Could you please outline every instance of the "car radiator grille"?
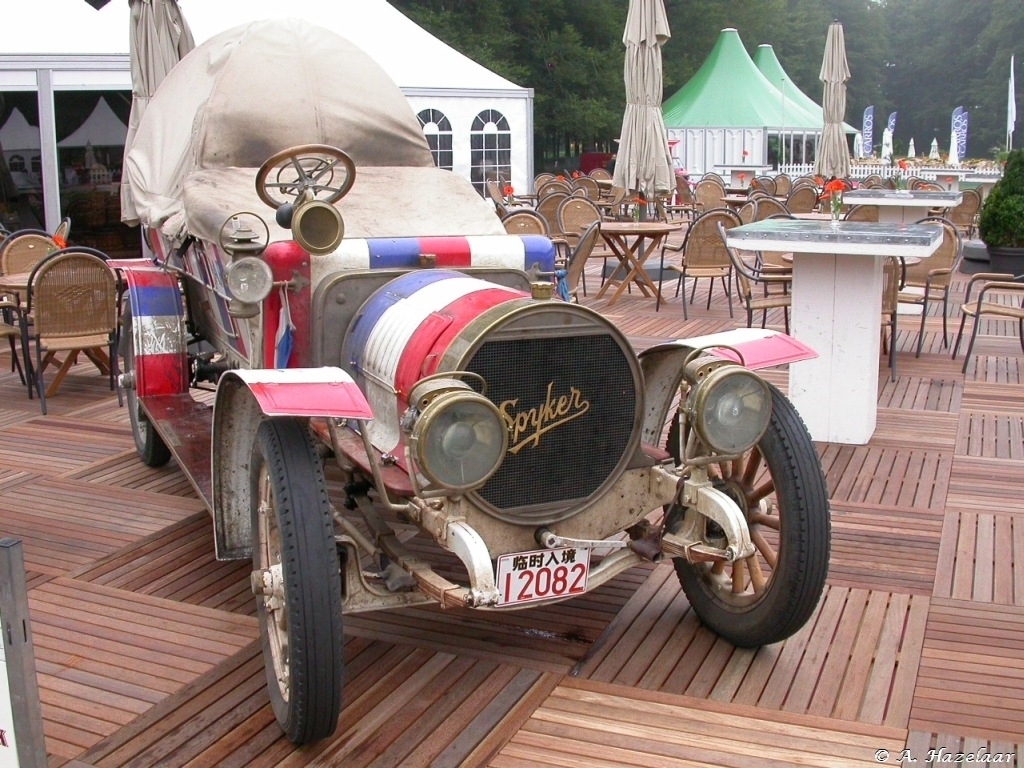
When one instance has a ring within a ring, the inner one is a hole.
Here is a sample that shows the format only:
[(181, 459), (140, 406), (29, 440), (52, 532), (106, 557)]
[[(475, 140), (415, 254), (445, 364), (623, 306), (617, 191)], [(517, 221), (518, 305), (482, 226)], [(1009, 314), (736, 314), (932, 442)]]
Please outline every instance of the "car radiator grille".
[(514, 420), (509, 450), (499, 471), (476, 493), (497, 517), (521, 524), (537, 524), (565, 518), (575, 513), (582, 503), (619, 474), (635, 425), (637, 389), (629, 354), (611, 334), (601, 334), (497, 340), (483, 344), (466, 367), (484, 377), (488, 384), (487, 396)]

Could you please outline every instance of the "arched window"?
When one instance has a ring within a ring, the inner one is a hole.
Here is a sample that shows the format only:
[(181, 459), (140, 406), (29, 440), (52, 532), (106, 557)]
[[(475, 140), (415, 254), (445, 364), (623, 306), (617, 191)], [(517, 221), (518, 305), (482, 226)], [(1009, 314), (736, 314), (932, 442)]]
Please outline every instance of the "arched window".
[(441, 112), (434, 109), (424, 109), (417, 114), (418, 119), (429, 146), (436, 167), (447, 170), (453, 170), (453, 149), (452, 130), (450, 120)]
[(26, 172), (26, 167), (24, 157), (18, 154), (15, 154), (10, 156), (8, 163), (9, 170), (13, 172)]
[(482, 196), (485, 191), (485, 182), (490, 179), (501, 178), (508, 181), (511, 175), (511, 133), (507, 119), (497, 110), (485, 110), (477, 115), (472, 124), (470, 139), (471, 153), (471, 180)]

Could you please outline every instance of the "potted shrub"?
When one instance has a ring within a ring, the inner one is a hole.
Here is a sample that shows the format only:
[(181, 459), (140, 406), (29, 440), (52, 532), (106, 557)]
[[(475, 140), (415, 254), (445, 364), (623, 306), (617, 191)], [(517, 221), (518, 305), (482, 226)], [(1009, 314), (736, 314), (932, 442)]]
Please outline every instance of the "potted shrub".
[(978, 228), (980, 238), (986, 245), (992, 270), (1017, 275), (1024, 273), (1024, 150), (1015, 150), (1009, 153), (1002, 178), (993, 186), (981, 209)]

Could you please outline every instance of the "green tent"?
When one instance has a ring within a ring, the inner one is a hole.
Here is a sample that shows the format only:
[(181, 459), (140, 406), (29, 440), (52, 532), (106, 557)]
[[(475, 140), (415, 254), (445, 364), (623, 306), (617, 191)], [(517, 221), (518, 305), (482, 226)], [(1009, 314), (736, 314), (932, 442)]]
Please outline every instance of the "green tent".
[(798, 107), (811, 114), (817, 114), (819, 119), (816, 130), (821, 130), (823, 125), (822, 106), (802, 92), (789, 77), (783, 68), (772, 46), (768, 44), (761, 44), (754, 53), (753, 61), (758, 70), (777, 88), (784, 98), (783, 108), (787, 110), (793, 107)]
[(759, 70), (744, 47), (735, 28), (723, 29), (712, 50), (698, 71), (683, 87), (662, 104), (666, 128), (765, 128), (772, 132), (820, 132), (823, 125), (822, 109), (816, 105), (812, 111), (806, 103), (791, 100), (788, 88), (785, 104), (783, 94), (775, 84)]
[[(784, 95), (786, 104), (798, 104), (807, 111), (818, 114), (823, 122), (821, 105), (801, 91), (789, 77), (783, 68), (772, 46), (768, 44), (761, 44), (754, 53), (753, 60), (756, 66), (769, 81), (777, 86)], [(856, 129), (848, 124), (844, 123), (845, 133), (857, 133)], [(819, 124), (817, 131), (821, 130), (823, 124)]]

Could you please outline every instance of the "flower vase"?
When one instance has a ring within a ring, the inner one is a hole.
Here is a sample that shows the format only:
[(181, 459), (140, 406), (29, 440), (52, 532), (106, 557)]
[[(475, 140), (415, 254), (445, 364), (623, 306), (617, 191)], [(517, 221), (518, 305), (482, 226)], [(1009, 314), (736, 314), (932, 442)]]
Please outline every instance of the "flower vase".
[(842, 198), (841, 194), (835, 193), (831, 195), (829, 200), (831, 221), (833, 225), (837, 225), (841, 218), (841, 214)]

